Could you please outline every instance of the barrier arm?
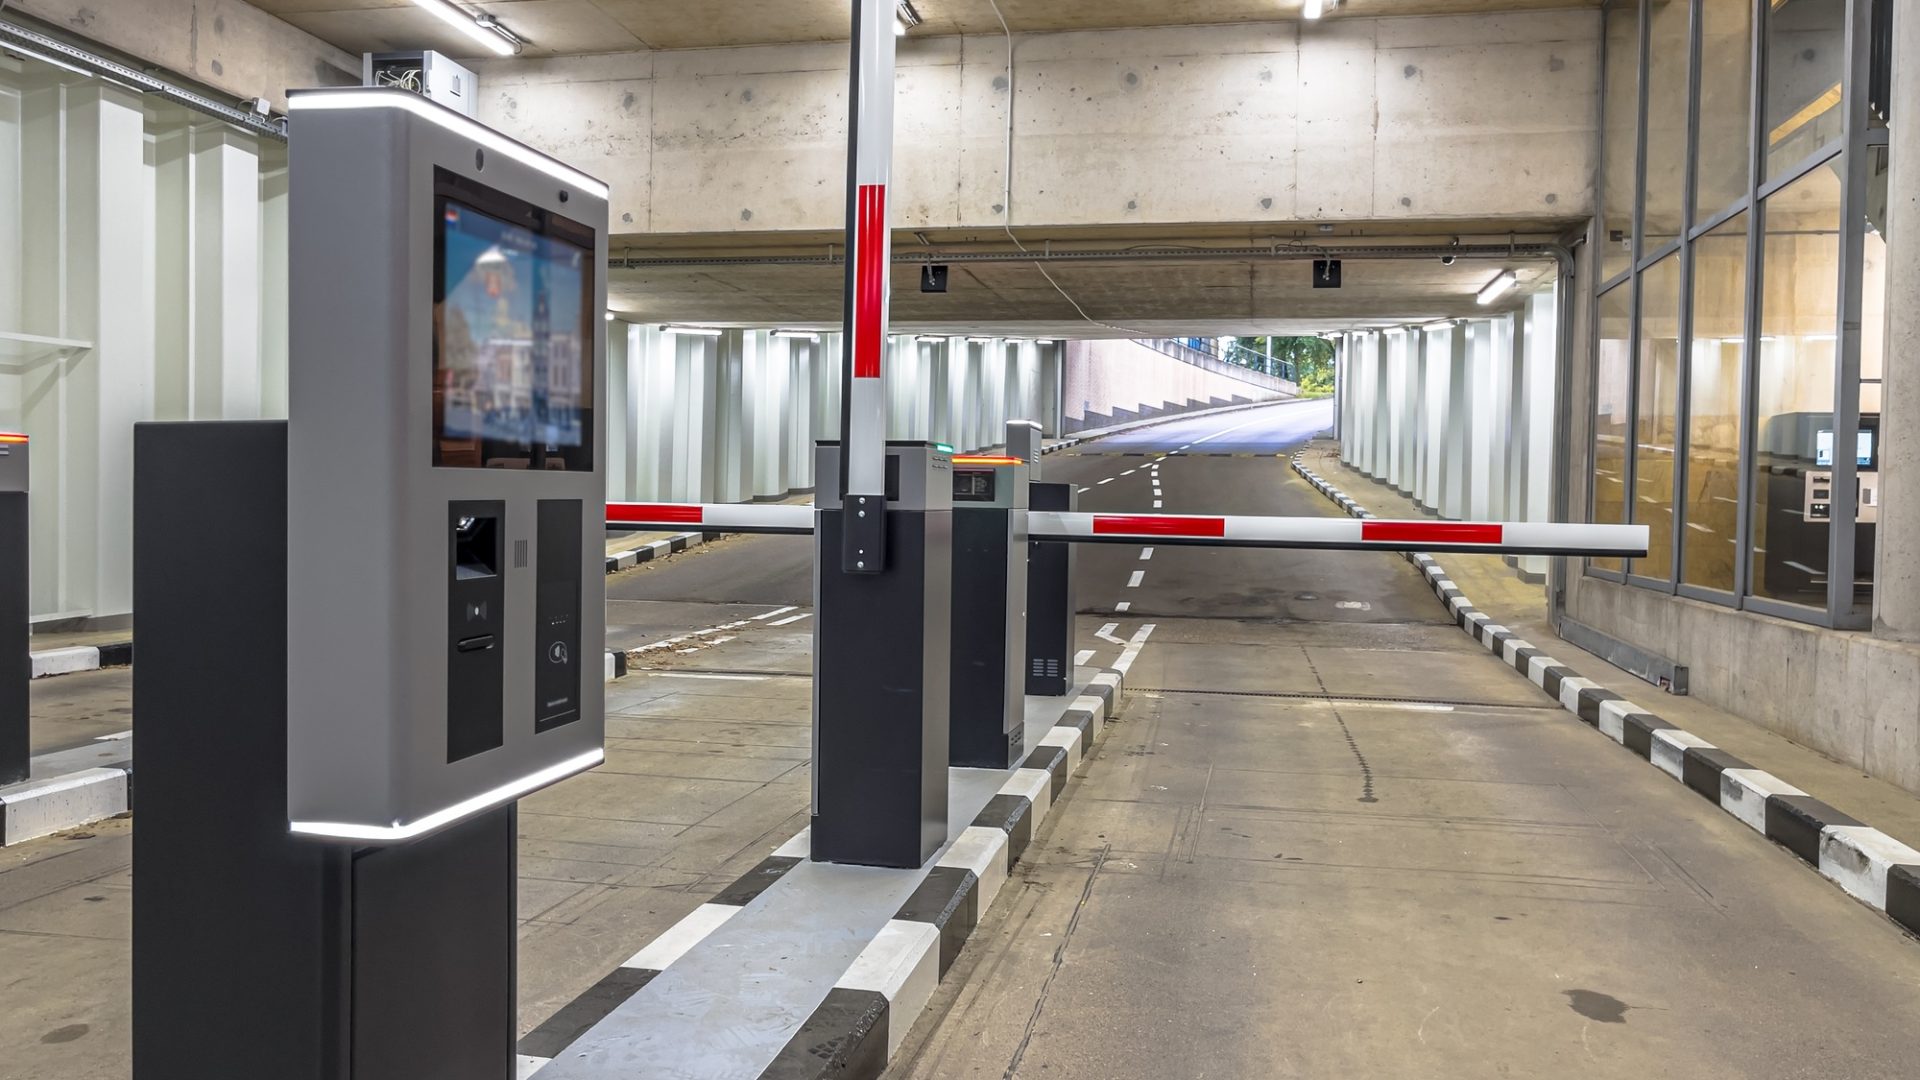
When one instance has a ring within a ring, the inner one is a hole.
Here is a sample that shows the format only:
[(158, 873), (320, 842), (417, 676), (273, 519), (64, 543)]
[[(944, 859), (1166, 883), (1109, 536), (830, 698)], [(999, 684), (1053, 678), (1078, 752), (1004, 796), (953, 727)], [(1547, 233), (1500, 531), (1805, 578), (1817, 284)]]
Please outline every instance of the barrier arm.
[(1508, 523), (1297, 517), (1113, 514), (1028, 511), (1029, 538), (1034, 541), (1352, 550), (1642, 557), (1647, 553), (1649, 536), (1647, 526), (1524, 522)]
[[(1348, 518), (1085, 513), (1028, 511), (1028, 534), (1032, 541), (1409, 552), (1464, 552), (1638, 558), (1648, 554), (1648, 526), (1574, 523), (1413, 521)], [(690, 529), (719, 533), (812, 534), (815, 508), (807, 505), (760, 504), (607, 503), (607, 527), (623, 529)]]
[(661, 529), (711, 532), (810, 535), (814, 532), (815, 507), (811, 505), (762, 504), (627, 503), (611, 502), (607, 504), (606, 519), (607, 528), (623, 530)]

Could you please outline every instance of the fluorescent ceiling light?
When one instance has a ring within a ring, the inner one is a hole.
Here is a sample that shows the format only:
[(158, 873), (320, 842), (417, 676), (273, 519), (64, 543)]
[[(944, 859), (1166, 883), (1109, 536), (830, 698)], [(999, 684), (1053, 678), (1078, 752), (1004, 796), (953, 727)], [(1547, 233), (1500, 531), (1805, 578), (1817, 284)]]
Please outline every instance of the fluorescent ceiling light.
[(896, 37), (904, 37), (908, 29), (905, 23), (897, 14), (893, 27), (893, 32)]
[(605, 313), (605, 320), (609, 322), (615, 321), (617, 315), (613, 312), (609, 311)]
[(670, 335), (695, 336), (717, 338), (723, 334), (720, 328), (707, 327), (687, 326), (668, 324), (661, 327), (661, 333)]
[(610, 194), (607, 185), (478, 123), (474, 120), (411, 91), (367, 88), (333, 90), (294, 91), (289, 96), (288, 111), (397, 108), (478, 142), (488, 149), (523, 163), (603, 201)]
[(1418, 328), (1422, 330), (1439, 330), (1452, 328), (1456, 325), (1456, 321), (1451, 319), (1443, 319), (1423, 324)]
[(796, 340), (805, 340), (815, 342), (820, 341), (820, 335), (816, 332), (801, 330), (776, 329), (772, 334), (773, 338)]
[(991, 344), (997, 339), (986, 337), (968, 337), (967, 339), (970, 343), (985, 344)]
[(897, 0), (896, 5), (894, 28), (894, 36), (905, 36), (910, 29), (919, 26), (922, 20), (919, 14), (908, 0)]
[(501, 57), (514, 54), (514, 44), (502, 36), (494, 32), (445, 0), (413, 0), (416, 4)]
[(1322, 18), (1324, 6), (1323, 0), (1305, 0), (1301, 17), (1311, 20)]
[(1483, 306), (1489, 305), (1512, 289), (1517, 285), (1517, 275), (1512, 270), (1503, 270), (1480, 290), (1477, 296), (1477, 303)]

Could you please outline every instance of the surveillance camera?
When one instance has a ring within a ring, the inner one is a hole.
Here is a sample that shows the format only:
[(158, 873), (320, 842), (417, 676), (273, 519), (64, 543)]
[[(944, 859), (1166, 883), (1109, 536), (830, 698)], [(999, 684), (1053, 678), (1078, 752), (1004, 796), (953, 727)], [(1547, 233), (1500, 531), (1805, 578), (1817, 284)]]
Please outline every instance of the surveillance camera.
[(1441, 264), (1450, 266), (1454, 264), (1457, 257), (1452, 254), (1445, 254), (1440, 257)]

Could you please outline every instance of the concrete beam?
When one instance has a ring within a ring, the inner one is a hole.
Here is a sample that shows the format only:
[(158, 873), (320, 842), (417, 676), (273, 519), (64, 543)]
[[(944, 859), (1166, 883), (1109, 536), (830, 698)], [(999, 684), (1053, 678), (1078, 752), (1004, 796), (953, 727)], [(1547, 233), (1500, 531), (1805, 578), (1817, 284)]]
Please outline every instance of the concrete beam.
[[(1298, 21), (1017, 35), (1013, 93), (1008, 92), (1006, 41), (996, 35), (911, 39), (901, 44), (897, 81), (896, 226), (906, 229), (1242, 224), (1255, 230), (1319, 221), (1579, 219), (1591, 212), (1599, 85), (1597, 11), (1567, 11), (1340, 20), (1306, 28)], [(837, 43), (494, 61), (480, 65), (481, 118), (610, 182), (617, 234), (766, 234), (832, 231), (844, 215), (846, 48)], [(1013, 108), (1013, 182), (1007, 199), (1005, 135)]]
[(142, 0), (104, 4), (97, 0), (11, 0), (5, 9), (35, 17), (69, 36), (86, 39), (238, 98), (266, 97), (278, 111), (284, 108), (287, 89), (359, 84), (360, 59), (240, 0)]

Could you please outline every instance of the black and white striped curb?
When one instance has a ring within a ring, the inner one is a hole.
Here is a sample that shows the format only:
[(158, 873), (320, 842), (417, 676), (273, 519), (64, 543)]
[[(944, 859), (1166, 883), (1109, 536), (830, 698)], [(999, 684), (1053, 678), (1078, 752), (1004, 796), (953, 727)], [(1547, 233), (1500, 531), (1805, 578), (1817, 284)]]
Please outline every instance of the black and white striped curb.
[[(1769, 839), (1784, 846), (1853, 897), (1886, 914), (1908, 930), (1920, 934), (1920, 852), (1859, 821), (1592, 681), (1477, 610), (1431, 555), (1410, 552), (1404, 557), (1415, 565), (1460, 628), (1570, 712)], [(1291, 465), (1302, 477), (1352, 515), (1363, 518), (1374, 516), (1337, 488), (1304, 466), (1298, 454)]]
[(105, 667), (126, 666), (132, 663), (133, 644), (131, 640), (96, 646), (75, 646), (31, 652), (31, 677), (35, 679), (95, 670)]
[[(870, 1080), (881, 1074), (1066, 787), (1068, 780), (1122, 704), (1125, 676), (1154, 627), (1148, 623), (1127, 643), (1113, 667), (1096, 675), (987, 804), (935, 862), (917, 888), (856, 958), (761, 1076), (763, 1080)], [(809, 833), (804, 829), (706, 904), (702, 904), (519, 1041), (518, 1076), (529, 1077), (808, 857)]]
[(701, 531), (677, 534), (641, 545), (633, 549), (614, 553), (606, 556), (605, 569), (608, 575), (703, 544), (707, 535)]

